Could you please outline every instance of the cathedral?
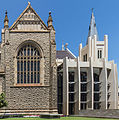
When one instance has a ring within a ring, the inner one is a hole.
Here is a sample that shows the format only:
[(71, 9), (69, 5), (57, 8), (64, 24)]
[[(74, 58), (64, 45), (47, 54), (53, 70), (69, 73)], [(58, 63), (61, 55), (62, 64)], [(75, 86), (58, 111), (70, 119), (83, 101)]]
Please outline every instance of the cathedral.
[(50, 11), (47, 23), (48, 25), (47, 27), (45, 24), (39, 16), (34, 10), (29, 3), (27, 7), (13, 24), (9, 29), (8, 23), (9, 21), (7, 15), (7, 11), (4, 21), (4, 29), (2, 29), (2, 42), (0, 45), (0, 52), (1, 57), (0, 62), (0, 91), (5, 93), (6, 95), (6, 99), (8, 103), (8, 107), (6, 108), (6, 112), (11, 113), (30, 113), (57, 113), (57, 78), (56, 55), (56, 51), (55, 34), (55, 30), (52, 24), (52, 20), (51, 13)]
[(98, 34), (96, 26), (95, 19), (93, 12), (92, 11), (91, 19), (87, 41), (86, 45), (82, 49), (82, 42), (79, 46), (79, 56), (77, 57), (67, 48), (67, 44), (62, 46), (62, 50), (56, 50), (55, 31), (51, 14), (49, 11), (49, 16), (46, 25), (32, 7), (29, 2), (28, 5), (10, 28), (8, 22), (7, 10), (5, 14), (4, 25), (1, 35), (2, 40), (0, 44), (0, 93), (4, 92), (8, 103), (8, 107), (1, 108), (0, 113), (4, 113), (4, 111), (7, 113), (33, 114), (57, 114), (57, 113), (66, 115), (77, 114), (82, 110), (108, 109), (117, 109), (118, 99), (118, 84), (117, 67), (114, 61), (108, 61), (108, 37), (106, 34), (104, 37), (104, 41), (99, 41)]

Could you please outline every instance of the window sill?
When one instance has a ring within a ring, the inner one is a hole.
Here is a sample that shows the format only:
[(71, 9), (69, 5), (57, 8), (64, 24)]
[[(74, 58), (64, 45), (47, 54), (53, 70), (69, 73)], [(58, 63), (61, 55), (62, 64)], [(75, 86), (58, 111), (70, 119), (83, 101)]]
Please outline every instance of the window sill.
[(35, 87), (40, 86), (38, 87), (42, 86), (41, 87), (45, 86), (43, 87), (48, 86), (50, 85), (45, 85), (41, 83), (37, 84), (16, 84), (13, 86), (11, 87)]

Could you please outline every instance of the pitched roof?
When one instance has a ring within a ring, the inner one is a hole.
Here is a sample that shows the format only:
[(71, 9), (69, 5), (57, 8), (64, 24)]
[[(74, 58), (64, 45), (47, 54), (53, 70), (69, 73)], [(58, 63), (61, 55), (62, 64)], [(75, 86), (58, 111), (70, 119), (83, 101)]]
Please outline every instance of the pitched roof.
[(48, 30), (47, 26), (45, 24), (39, 16), (31, 6), (31, 5), (29, 2), (28, 5), (26, 8), (17, 19), (10, 28), (10, 30), (13, 30), (18, 27), (18, 23), (20, 25), (21, 24), (20, 21), (23, 21), (21, 22), (25, 21), (29, 22), (28, 21), (30, 22), (31, 21), (37, 22), (36, 21), (40, 23), (41, 27), (45, 30)]
[(70, 52), (67, 48), (66, 50), (62, 50), (56, 51), (56, 58), (58, 59), (62, 59), (66, 57), (70, 58), (71, 59), (75, 59), (76, 57), (72, 52), (71, 54), (71, 50)]
[[(98, 34), (96, 26), (95, 19), (93, 11), (92, 11), (90, 24), (89, 27), (88, 37), (93, 37), (95, 34), (97, 37), (97, 41), (98, 39)], [(87, 40), (87, 45), (88, 43), (88, 38)]]

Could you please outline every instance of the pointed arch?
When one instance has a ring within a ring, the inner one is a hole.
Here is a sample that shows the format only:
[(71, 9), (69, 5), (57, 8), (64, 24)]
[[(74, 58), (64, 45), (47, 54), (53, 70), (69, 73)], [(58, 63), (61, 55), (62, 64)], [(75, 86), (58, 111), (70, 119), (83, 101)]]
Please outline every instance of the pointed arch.
[(43, 51), (39, 44), (38, 44), (35, 42), (31, 40), (28, 40), (24, 42), (19, 45), (16, 52), (16, 72), (17, 70), (16, 75), (16, 84), (22, 84), (26, 85), (25, 84), (29, 85), (34, 84), (43, 84), (43, 76), (44, 68), (43, 70), (44, 62)]

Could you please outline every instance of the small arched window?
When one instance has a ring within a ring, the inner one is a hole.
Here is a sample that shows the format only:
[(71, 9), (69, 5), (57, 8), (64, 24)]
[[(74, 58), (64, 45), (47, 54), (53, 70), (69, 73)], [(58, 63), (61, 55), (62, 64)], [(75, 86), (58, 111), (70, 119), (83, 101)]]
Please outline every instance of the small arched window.
[(35, 47), (31, 44), (26, 44), (28, 45), (24, 45), (18, 52), (17, 57), (17, 84), (36, 84), (40, 83), (40, 62), (41, 58), (40, 51)]

